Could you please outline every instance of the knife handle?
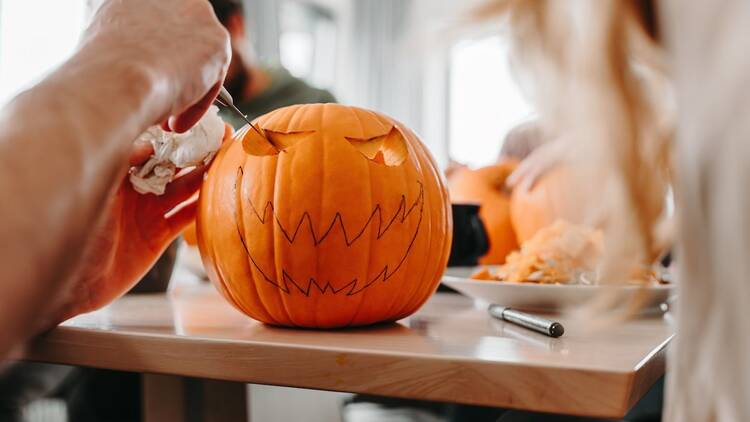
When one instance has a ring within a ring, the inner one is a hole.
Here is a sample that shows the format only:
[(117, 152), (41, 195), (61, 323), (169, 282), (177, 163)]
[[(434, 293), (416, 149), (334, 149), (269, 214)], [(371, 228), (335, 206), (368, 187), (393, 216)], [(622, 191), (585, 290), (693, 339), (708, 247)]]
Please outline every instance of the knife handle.
[(498, 305), (490, 305), (488, 311), (493, 317), (524, 327), (552, 337), (561, 337), (564, 333), (564, 327), (560, 323), (505, 307)]

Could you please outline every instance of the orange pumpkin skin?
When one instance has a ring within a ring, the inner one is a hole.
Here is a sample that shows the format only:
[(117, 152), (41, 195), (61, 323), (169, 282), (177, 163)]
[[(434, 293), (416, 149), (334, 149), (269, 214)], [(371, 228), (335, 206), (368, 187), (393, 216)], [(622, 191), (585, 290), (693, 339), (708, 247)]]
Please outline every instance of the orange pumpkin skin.
[(247, 128), (237, 134), (235, 141), (225, 143), (212, 164), (201, 191), (197, 220), (197, 237), (202, 259), (210, 280), (231, 304), (256, 320), (275, 325), (326, 328), (364, 325), (401, 319), (416, 311), (436, 289), (449, 256), (452, 220), (444, 182), (430, 154), (412, 131), (387, 117), (364, 109), (332, 104), (313, 104), (282, 108), (258, 118), (255, 123), (271, 143)]
[(518, 240), (521, 244), (532, 237), (540, 229), (548, 226), (560, 219), (581, 225), (584, 221), (584, 209), (572, 198), (573, 176), (567, 168), (561, 166), (553, 169), (539, 178), (530, 190), (514, 189), (511, 198), (511, 220)]
[(196, 226), (195, 222), (191, 222), (183, 231), (182, 234), (184, 240), (187, 245), (192, 246), (197, 246), (197, 239)]
[(457, 203), (476, 203), (481, 205), (479, 214), (486, 228), (490, 244), (490, 248), (486, 255), (480, 258), (480, 264), (503, 264), (507, 255), (519, 247), (510, 217), (510, 195), (504, 188), (506, 178), (510, 175), (517, 165), (516, 161), (505, 161), (501, 163), (473, 170), (466, 168), (460, 169), (449, 179), (448, 184), (452, 202)]

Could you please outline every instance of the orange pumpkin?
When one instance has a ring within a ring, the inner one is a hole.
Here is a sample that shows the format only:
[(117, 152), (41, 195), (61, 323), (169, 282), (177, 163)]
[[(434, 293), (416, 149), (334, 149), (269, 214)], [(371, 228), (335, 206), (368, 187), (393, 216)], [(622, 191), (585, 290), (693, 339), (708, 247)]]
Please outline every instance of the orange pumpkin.
[(187, 245), (192, 246), (197, 246), (197, 239), (196, 226), (194, 220), (183, 230), (182, 235)]
[(568, 169), (563, 166), (559, 166), (542, 175), (530, 189), (514, 189), (511, 198), (510, 216), (519, 243), (523, 243), (532, 237), (540, 229), (548, 226), (558, 220), (564, 220), (576, 224), (582, 224), (584, 220), (584, 210), (578, 202), (572, 199), (573, 176)]
[(517, 164), (515, 161), (505, 161), (499, 164), (485, 167), (475, 170), (464, 168), (457, 170), (449, 179), (448, 184), (452, 202), (457, 203), (475, 203), (480, 204), (480, 216), (486, 228), (490, 245), (488, 253), (479, 260), (481, 264), (503, 264), (508, 254), (519, 247), (510, 217), (510, 195), (504, 188), (505, 180), (515, 168)]
[(401, 124), (375, 112), (334, 104), (316, 104), (285, 107), (260, 117), (255, 122), (263, 136), (247, 126), (221, 148), (202, 187), (197, 218), (197, 236), (201, 255), (209, 278), (229, 302), (254, 319), (276, 325), (326, 328), (363, 325), (403, 318), (417, 310), (435, 290), (447, 262), (451, 240), (451, 214), (444, 183), (431, 156), (415, 134)]

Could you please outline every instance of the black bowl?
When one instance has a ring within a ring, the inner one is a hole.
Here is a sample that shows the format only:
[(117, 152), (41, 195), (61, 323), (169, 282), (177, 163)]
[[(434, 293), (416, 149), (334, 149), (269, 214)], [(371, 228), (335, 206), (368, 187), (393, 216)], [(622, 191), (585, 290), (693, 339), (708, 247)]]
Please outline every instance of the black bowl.
[(479, 258), (487, 253), (489, 249), (489, 242), (487, 233), (484, 225), (479, 216), (480, 205), (474, 204), (452, 204), (453, 222), (453, 235), (452, 246), (448, 264), (449, 267), (456, 266), (473, 266), (478, 265)]

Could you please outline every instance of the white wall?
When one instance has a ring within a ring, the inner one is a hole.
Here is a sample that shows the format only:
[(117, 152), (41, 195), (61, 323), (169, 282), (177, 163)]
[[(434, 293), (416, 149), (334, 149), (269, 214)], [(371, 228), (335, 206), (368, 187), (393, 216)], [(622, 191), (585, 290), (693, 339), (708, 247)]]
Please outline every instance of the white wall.
[[(324, 7), (332, 12), (337, 24), (335, 79), (332, 89), (340, 102), (377, 110), (398, 119), (418, 133), (436, 157), (440, 166), (448, 163), (449, 101), (449, 84), (448, 63), (450, 46), (455, 39), (469, 27), (466, 23), (470, 10), (484, 0), (295, 0)], [(255, 2), (268, 3), (275, 0), (251, 0), (248, 4)]]
[(75, 49), (84, 26), (86, 5), (85, 0), (0, 0), (0, 105), (4, 104), (22, 90), (33, 85), (68, 57)]
[(328, 392), (324, 392), (313, 390), (257, 385), (251, 385), (250, 390), (250, 406), (251, 422), (340, 422), (340, 404), (351, 394)]
[(336, 91), (342, 102), (369, 108), (383, 112), (399, 120), (417, 132), (442, 166), (448, 163), (449, 121), (449, 52), (453, 42), (475, 25), (467, 25), (469, 13), (483, 0), (328, 0), (316, 0), (320, 3), (327, 4), (336, 11), (339, 24), (339, 37)]

